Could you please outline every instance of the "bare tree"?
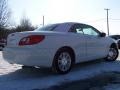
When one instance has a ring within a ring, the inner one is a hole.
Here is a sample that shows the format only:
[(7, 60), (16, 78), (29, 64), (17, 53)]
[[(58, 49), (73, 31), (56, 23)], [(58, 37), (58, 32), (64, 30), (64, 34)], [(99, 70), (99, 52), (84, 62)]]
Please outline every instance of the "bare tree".
[(20, 32), (23, 31), (31, 31), (35, 29), (34, 25), (33, 27), (31, 21), (27, 18), (24, 16), (20, 21), (20, 26), (19, 24), (16, 28), (16, 31)]
[(23, 17), (20, 22), (20, 26), (23, 27), (31, 27), (32, 25), (29, 19), (25, 17)]
[(0, 0), (0, 27), (2, 28), (7, 26), (10, 16), (11, 13), (8, 7), (8, 5), (7, 0)]

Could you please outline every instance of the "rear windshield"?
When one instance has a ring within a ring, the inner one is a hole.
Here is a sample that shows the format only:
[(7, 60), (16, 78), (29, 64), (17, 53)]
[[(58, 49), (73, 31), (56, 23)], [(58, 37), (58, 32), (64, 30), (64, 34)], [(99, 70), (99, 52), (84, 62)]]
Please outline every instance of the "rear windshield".
[(37, 29), (34, 31), (55, 31), (55, 28), (58, 27), (59, 24), (50, 24), (52, 25), (47, 25)]

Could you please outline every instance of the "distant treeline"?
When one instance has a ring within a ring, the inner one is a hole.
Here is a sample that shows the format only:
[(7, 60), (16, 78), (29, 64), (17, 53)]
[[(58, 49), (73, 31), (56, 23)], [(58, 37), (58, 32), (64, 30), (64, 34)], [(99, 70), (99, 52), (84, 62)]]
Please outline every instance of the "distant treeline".
[(20, 26), (18, 26), (15, 28), (8, 29), (4, 28), (0, 28), (0, 39), (7, 39), (7, 36), (12, 33), (19, 32), (27, 31), (31, 31), (35, 29), (35, 27), (31, 26), (24, 27)]
[(14, 32), (11, 30), (0, 28), (0, 41), (2, 39), (6, 39), (8, 35), (9, 34)]

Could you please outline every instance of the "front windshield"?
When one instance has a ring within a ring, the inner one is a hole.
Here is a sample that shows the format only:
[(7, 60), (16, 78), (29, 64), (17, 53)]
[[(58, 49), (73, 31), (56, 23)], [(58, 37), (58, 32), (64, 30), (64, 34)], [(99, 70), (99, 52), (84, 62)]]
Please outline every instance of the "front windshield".
[(37, 29), (34, 31), (54, 31), (55, 29), (59, 24), (50, 24), (52, 25), (47, 25)]

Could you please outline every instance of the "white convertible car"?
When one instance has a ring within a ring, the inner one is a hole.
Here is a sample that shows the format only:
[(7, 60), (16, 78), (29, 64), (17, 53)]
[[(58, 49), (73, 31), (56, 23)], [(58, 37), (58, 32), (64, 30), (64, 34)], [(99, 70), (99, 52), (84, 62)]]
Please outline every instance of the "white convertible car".
[(93, 27), (92, 26), (80, 23), (72, 22), (67, 22), (65, 23), (61, 23), (48, 25), (41, 28), (37, 29), (33, 31), (19, 32), (13, 33), (9, 35), (7, 40), (7, 44), (3, 51), (3, 56), (5, 60), (12, 64), (19, 64), (23, 65), (24, 68), (33, 66), (36, 67), (52, 67), (52, 71), (53, 70), (58, 73), (63, 74), (64, 74), (70, 71), (73, 65), (77, 63), (89, 61), (97, 59), (105, 58), (105, 60), (110, 61), (115, 61), (118, 56), (118, 48), (116, 44), (111, 38), (107, 37), (105, 37), (105, 33), (102, 33)]

